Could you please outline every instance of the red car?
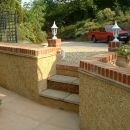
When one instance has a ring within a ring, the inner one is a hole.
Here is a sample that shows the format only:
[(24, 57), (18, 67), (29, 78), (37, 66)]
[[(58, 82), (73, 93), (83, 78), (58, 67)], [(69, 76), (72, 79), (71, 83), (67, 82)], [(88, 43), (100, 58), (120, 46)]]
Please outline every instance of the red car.
[[(88, 32), (88, 38), (89, 38), (95, 43), (98, 41), (107, 41), (108, 42), (113, 40), (114, 39), (112, 27), (114, 26), (112, 25), (107, 25), (102, 27), (101, 26), (100, 31), (92, 31)], [(119, 34), (117, 38), (119, 41), (124, 41), (126, 44), (129, 40), (129, 32), (128, 31), (124, 31), (120, 29), (119, 32)]]

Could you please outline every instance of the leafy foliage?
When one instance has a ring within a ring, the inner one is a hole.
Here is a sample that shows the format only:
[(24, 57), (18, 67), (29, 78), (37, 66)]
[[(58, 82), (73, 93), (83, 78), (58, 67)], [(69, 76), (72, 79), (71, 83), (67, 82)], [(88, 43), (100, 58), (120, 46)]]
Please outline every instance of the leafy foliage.
[(0, 0), (0, 10), (6, 10), (4, 9), (8, 10), (13, 11), (15, 10), (15, 2), (17, 1), (13, 0)]
[[(64, 30), (62, 27), (61, 31), (60, 29), (58, 34), (60, 34), (58, 36), (63, 39), (66, 40), (70, 39), (74, 39), (75, 37), (75, 26), (73, 25), (69, 25), (71, 26), (67, 26)], [(62, 29), (63, 29), (63, 30), (62, 31)]]
[(27, 23), (20, 24), (18, 27), (18, 33), (19, 31), (18, 36), (21, 41), (28, 41), (34, 43), (39, 43), (46, 42), (47, 36), (47, 35), (44, 31), (40, 30), (38, 30), (36, 31), (35, 25), (34, 27), (32, 23), (31, 25), (28, 21)]
[(117, 53), (118, 55), (122, 55), (126, 56), (130, 55), (130, 44), (125, 44), (127, 45), (123, 45), (122, 47), (117, 48)]
[(45, 8), (42, 4), (42, 1), (40, 0), (35, 1), (37, 0), (33, 1), (35, 2), (26, 3), (24, 4), (24, 8), (23, 13), (24, 11), (23, 25), (22, 23), (19, 27), (19, 32), (20, 30), (19, 36), (21, 40), (28, 40), (33, 43), (41, 43), (46, 41), (47, 35), (44, 30), (43, 32), (42, 30), (42, 26), (44, 26), (45, 19), (44, 18), (44, 13), (43, 13)]
[(55, 20), (58, 27), (58, 36), (62, 38), (68, 39), (69, 38), (75, 38), (84, 37), (86, 36), (88, 31), (91, 30), (97, 30), (101, 24), (113, 24), (115, 20), (122, 26), (125, 26), (122, 24), (126, 23), (130, 23), (130, 0), (124, 0), (126, 1), (118, 0), (111, 0), (107, 1), (103, 0), (57, 0), (45, 0), (34, 0), (28, 3), (26, 1), (22, 7), (21, 4), (21, 0), (0, 0), (0, 9), (7, 9), (11, 11), (17, 10), (18, 18), (18, 23), (19, 39), (22, 41), (26, 40), (33, 43), (40, 43), (44, 42), (47, 38), (47, 34), (51, 34), (51, 26)]
[(5, 10), (9, 10), (10, 12), (14, 12), (16, 9), (18, 17), (17, 20), (18, 18), (18, 23), (21, 23), (23, 19), (23, 15), (22, 8), (19, 1), (17, 0), (0, 0), (0, 10), (3, 10), (1, 11)]
[(112, 18), (114, 18), (115, 14), (116, 13), (109, 8), (104, 8), (106, 9), (101, 10), (98, 12), (96, 17), (98, 21), (108, 21)]
[(59, 2), (55, 3), (49, 0), (47, 0), (46, 7), (45, 13), (46, 12), (47, 12), (45, 16), (45, 19), (48, 21), (56, 21), (60, 27), (63, 26), (70, 25), (75, 23), (81, 20), (86, 19), (89, 15), (88, 11), (92, 8), (96, 8), (93, 3), (93, 0), (77, 0), (68, 2), (64, 2), (60, 3)]

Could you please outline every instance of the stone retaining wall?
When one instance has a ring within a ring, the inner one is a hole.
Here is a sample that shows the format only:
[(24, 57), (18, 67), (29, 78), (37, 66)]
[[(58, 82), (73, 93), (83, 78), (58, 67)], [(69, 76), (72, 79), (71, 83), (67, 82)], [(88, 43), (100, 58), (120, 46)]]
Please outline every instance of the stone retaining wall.
[(80, 61), (79, 75), (80, 81), (79, 91), (80, 99), (79, 108), (80, 124), (81, 130), (129, 130), (130, 128), (130, 70), (115, 66), (110, 65), (107, 63), (116, 58), (116, 54), (113, 52), (108, 52), (108, 53), (95, 56), (82, 61)]
[(60, 59), (59, 55), (57, 52), (62, 48), (58, 47), (45, 47), (45, 48), (41, 45), (25, 44), (27, 45), (21, 44), (2, 44), (1, 42), (0, 47), (0, 86), (1, 86), (8, 89), (18, 93), (22, 95), (31, 99), (34, 99), (35, 97), (36, 96), (47, 87), (47, 78), (51, 76), (52, 75), (56, 74), (56, 64)]
[[(44, 97), (40, 97), (39, 93), (47, 88), (47, 78), (51, 76), (56, 74), (56, 65), (61, 59), (60, 51), (61, 49), (60, 47), (56, 47), (56, 42), (54, 42), (54, 48), (52, 43), (50, 47), (45, 47), (41, 45), (27, 44), (11, 44), (5, 43), (7, 44), (0, 43), (0, 86), (15, 92), (21, 95), (39, 103), (53, 107), (55, 107), (70, 111), (77, 112), (78, 112), (78, 108), (77, 105), (69, 103), (69, 106), (67, 102), (62, 102), (62, 101)], [(58, 40), (58, 45), (60, 44), (59, 41), (61, 40)]]

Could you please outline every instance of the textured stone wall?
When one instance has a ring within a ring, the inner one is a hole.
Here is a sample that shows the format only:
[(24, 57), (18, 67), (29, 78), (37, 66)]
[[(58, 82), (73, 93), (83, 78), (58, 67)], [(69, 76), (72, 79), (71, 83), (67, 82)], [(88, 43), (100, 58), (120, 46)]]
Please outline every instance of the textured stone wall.
[(37, 73), (36, 69), (37, 65), (36, 66), (37, 61), (38, 60), (26, 57), (16, 56), (17, 55), (3, 54), (1, 52), (0, 57), (0, 84), (1, 86), (18, 93), (24, 96), (26, 96), (33, 97), (33, 93), (36, 87), (38, 87), (37, 80)]
[(57, 52), (61, 50), (60, 48), (56, 47), (47, 47), (45, 48), (40, 45), (26, 44), (28, 45), (20, 44), (1, 43), (0, 46), (0, 86), (1, 86), (8, 89), (18, 93), (22, 95), (31, 99), (38, 99), (35, 97), (38, 97), (40, 92), (45, 89), (46, 89), (47, 85), (47, 78), (51, 76), (52, 75), (56, 74), (56, 64), (60, 59), (60, 54), (58, 53)]
[(66, 110), (76, 112), (78, 113), (79, 108), (78, 105), (70, 103), (59, 101), (61, 100), (50, 99), (52, 98), (43, 97), (39, 95), (39, 92), (43, 91), (47, 86), (47, 78), (55, 74), (56, 74), (56, 65), (61, 59), (60, 50), (62, 49), (59, 47), (47, 47), (45, 48), (40, 45), (26, 44), (19, 44), (1, 43), (0, 46), (0, 86), (15, 92), (28, 98), (39, 103), (53, 107), (55, 107)]
[(107, 82), (107, 80), (101, 80), (104, 78), (98, 78), (93, 74), (88, 73), (85, 71), (81, 71), (79, 72), (80, 84), (79, 88), (80, 100), (80, 105), (79, 109), (80, 123), (81, 130), (130, 130), (130, 93), (129, 88), (125, 89), (123, 86), (119, 85), (116, 86), (116, 81), (114, 86), (114, 84), (111, 84), (111, 81)]
[(11, 90), (31, 99), (35, 98), (36, 95), (38, 95), (38, 90), (39, 92), (47, 88), (47, 78), (56, 73), (56, 66), (57, 58), (56, 54), (46, 57), (43, 57), (39, 59), (35, 58), (31, 58), (24, 56), (19, 56), (7, 54), (0, 53), (0, 86)]
[(56, 74), (56, 63), (60, 60), (58, 56), (59, 55), (54, 54), (56, 55), (52, 55), (39, 59), (37, 63), (38, 67), (37, 65), (38, 80), (39, 92), (40, 92), (46, 89), (47, 87), (47, 78), (55, 74)]

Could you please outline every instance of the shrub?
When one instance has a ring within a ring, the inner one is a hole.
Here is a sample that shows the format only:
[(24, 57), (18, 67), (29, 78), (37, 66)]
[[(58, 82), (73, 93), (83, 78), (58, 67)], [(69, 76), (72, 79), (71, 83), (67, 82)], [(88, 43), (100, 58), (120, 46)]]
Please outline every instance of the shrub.
[(33, 30), (33, 26), (29, 23), (23, 23), (19, 25), (18, 26), (18, 37), (20, 41), (24, 41), (35, 42), (36, 41)]
[(42, 31), (39, 29), (37, 30), (31, 23), (25, 22), (27, 23), (23, 23), (19, 25), (18, 26), (18, 37), (20, 41), (27, 41), (33, 43), (41, 43), (46, 42), (47, 36), (46, 32)]
[(121, 55), (126, 56), (130, 55), (130, 44), (125, 44), (127, 45), (123, 45), (122, 47), (117, 48), (117, 51), (116, 51), (118, 55)]
[(59, 31), (58, 32), (58, 36), (64, 39), (74, 39), (75, 37), (75, 26), (74, 25), (70, 25), (70, 26), (65, 27), (63, 32)]
[(105, 8), (104, 10), (101, 10), (97, 13), (96, 17), (98, 21), (101, 21), (108, 20), (114, 17), (115, 16), (115, 12), (113, 11), (109, 8)]
[(98, 30), (101, 25), (97, 23), (92, 21), (93, 22), (86, 22), (83, 28), (87, 28), (85, 29), (89, 31), (92, 30)]
[(36, 39), (36, 43), (42, 43), (47, 41), (47, 35), (45, 31), (43, 31), (39, 30), (37, 33), (35, 32)]

